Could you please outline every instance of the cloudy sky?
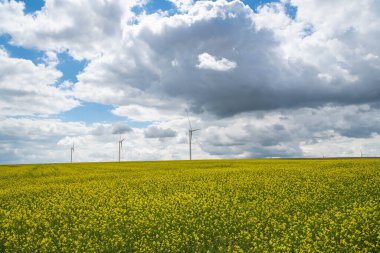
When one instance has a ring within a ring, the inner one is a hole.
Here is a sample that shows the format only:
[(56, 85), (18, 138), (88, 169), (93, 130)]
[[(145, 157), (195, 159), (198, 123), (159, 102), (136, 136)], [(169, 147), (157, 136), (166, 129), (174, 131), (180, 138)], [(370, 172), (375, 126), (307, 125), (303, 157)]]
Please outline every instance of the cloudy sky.
[(122, 160), (153, 160), (188, 159), (187, 111), (194, 128), (201, 128), (193, 137), (193, 159), (224, 158), (355, 156), (380, 156), (380, 2), (376, 0), (349, 1), (343, 0), (293, 0), (271, 1), (257, 0), (211, 1), (173, 0), (33, 0), (26, 1), (0, 0), (0, 163), (68, 162), (70, 158), (70, 146), (75, 143), (74, 161), (116, 161), (119, 138), (125, 138)]

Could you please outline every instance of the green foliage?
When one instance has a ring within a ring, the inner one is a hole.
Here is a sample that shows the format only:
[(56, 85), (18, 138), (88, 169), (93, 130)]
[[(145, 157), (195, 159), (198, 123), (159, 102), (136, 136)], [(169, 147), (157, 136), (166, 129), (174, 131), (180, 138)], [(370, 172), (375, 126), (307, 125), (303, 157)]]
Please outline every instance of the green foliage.
[(296, 251), (315, 252), (378, 252), (380, 248), (380, 159), (308, 160), (280, 160), (225, 160), (154, 162), (98, 163), (0, 166), (0, 252), (203, 252), (292, 252)]

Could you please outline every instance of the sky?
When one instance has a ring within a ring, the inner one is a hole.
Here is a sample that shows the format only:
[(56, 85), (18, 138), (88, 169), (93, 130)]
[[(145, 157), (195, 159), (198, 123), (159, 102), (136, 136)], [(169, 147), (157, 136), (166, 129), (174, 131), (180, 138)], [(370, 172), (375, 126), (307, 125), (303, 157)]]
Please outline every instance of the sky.
[(325, 1), (315, 0), (245, 1), (139, 0), (34, 0), (26, 1), (0, 0), (0, 164), (70, 162), (70, 147), (75, 144), (74, 162), (95, 161), (114, 161), (118, 159), (118, 140), (124, 137), (122, 161), (188, 159), (188, 115), (193, 128), (200, 128), (193, 135), (192, 153), (194, 159), (239, 158), (380, 156), (380, 35), (380, 2), (375, 0), (352, 1), (338, 0)]

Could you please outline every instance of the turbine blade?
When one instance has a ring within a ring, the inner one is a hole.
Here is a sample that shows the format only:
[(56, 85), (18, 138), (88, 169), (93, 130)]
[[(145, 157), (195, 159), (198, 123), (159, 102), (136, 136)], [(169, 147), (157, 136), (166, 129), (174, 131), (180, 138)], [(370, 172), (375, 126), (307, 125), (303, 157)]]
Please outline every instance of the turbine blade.
[(186, 108), (186, 112), (188, 120), (189, 126), (190, 128), (188, 129), (192, 130), (191, 122), (190, 121), (188, 113), (188, 111)]

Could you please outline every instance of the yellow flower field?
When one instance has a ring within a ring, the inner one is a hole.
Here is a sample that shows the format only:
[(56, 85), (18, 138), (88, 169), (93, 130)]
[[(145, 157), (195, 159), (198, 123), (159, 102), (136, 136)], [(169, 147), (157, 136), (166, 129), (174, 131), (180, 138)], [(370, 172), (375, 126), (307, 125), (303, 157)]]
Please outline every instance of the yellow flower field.
[(351, 159), (301, 160), (269, 159), (265, 160), (224, 160), (190, 161), (61, 164), (0, 166), (0, 252), (295, 252), (380, 252), (380, 159)]

